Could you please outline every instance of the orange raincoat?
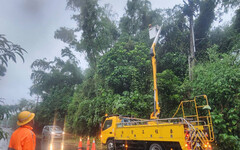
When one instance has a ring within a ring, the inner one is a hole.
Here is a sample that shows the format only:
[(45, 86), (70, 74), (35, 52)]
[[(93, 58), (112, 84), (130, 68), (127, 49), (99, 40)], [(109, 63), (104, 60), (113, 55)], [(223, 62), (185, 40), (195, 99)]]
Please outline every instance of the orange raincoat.
[(24, 125), (20, 127), (15, 131), (14, 131), (11, 137), (9, 145), (8, 150), (35, 150), (36, 142), (36, 137), (33, 131), (31, 130), (34, 129), (30, 126)]

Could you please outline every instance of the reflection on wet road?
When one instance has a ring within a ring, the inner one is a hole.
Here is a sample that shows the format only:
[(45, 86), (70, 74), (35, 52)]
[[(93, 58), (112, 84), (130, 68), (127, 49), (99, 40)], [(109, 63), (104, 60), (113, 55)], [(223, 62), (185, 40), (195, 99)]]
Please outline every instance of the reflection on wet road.
[[(77, 150), (77, 148), (78, 142), (71, 142), (70, 144), (69, 140), (66, 141), (69, 141), (64, 143), (61, 139), (46, 139), (44, 140), (39, 137), (39, 138), (36, 139), (36, 150)], [(3, 132), (4, 131), (10, 134), (9, 135), (8, 139), (4, 140), (0, 140), (0, 150), (7, 150), (11, 134), (12, 134), (12, 130), (9, 128), (3, 128)], [(96, 143), (96, 149), (99, 150), (104, 150), (107, 148), (104, 146), (99, 144), (97, 145)], [(83, 144), (83, 150), (86, 150), (86, 140)], [(92, 145), (92, 142), (91, 143)]]
[(76, 150), (77, 148), (76, 146), (70, 145), (65, 144), (62, 140), (58, 139), (49, 140), (37, 139), (37, 141), (36, 146), (37, 144), (36, 150)]

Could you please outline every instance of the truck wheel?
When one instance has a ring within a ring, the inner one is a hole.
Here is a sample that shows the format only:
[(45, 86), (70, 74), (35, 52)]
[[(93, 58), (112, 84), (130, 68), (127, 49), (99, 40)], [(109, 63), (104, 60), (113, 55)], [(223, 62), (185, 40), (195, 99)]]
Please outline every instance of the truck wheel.
[(114, 150), (114, 143), (112, 139), (111, 139), (107, 141), (107, 150)]
[(150, 150), (163, 150), (161, 146), (159, 144), (155, 143), (151, 144), (151, 145), (149, 149)]

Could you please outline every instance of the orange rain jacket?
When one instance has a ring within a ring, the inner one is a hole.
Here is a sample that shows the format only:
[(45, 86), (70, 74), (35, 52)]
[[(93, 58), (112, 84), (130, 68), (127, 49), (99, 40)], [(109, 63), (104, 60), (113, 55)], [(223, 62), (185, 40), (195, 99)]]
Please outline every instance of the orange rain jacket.
[(14, 131), (11, 137), (9, 145), (8, 150), (35, 150), (36, 142), (36, 137), (33, 131), (31, 130), (34, 129), (30, 126), (24, 125), (20, 127), (15, 131)]

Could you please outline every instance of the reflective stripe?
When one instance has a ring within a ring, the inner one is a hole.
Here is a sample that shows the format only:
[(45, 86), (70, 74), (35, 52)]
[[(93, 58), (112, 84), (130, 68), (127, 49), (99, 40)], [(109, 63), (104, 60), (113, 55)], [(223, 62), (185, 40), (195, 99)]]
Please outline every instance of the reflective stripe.
[(8, 150), (16, 150), (13, 148), (8, 148)]
[(33, 144), (34, 146), (34, 135), (32, 131), (30, 129), (30, 131), (32, 135)]
[(21, 122), (22, 122), (30, 118), (31, 114), (30, 112), (29, 114), (26, 118), (20, 119), (18, 120)]

